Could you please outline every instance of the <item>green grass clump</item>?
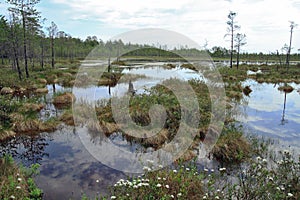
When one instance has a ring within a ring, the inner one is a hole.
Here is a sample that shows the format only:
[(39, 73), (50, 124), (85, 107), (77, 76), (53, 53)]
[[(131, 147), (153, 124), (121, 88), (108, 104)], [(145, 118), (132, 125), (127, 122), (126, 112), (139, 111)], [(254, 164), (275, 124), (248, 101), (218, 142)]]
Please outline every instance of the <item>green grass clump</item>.
[(218, 140), (211, 153), (215, 159), (221, 163), (226, 164), (239, 164), (244, 161), (251, 156), (252, 149), (250, 144), (247, 139), (243, 136), (242, 132), (235, 127), (233, 126), (227, 126), (229, 127), (224, 127), (224, 129), (221, 135), (218, 139)]
[(43, 194), (41, 189), (38, 188), (31, 177), (38, 173), (38, 169), (39, 165), (37, 164), (33, 165), (29, 168), (19, 167), (15, 164), (11, 156), (6, 155), (0, 159), (0, 199), (6, 200), (11, 199), (33, 200), (37, 200), (42, 199)]

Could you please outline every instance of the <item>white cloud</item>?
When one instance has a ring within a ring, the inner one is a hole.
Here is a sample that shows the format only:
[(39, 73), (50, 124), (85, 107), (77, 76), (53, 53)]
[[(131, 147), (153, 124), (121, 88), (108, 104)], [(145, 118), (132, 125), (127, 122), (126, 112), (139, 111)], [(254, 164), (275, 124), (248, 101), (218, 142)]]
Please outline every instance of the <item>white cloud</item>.
[[(234, 11), (238, 13), (236, 19), (241, 27), (240, 32), (247, 34), (247, 45), (242, 48), (251, 51), (261, 51), (265, 52), (274, 51), (281, 48), (284, 44), (289, 42), (289, 21), (292, 20), (299, 24), (300, 14), (300, 0), (256, 0), (252, 1), (246, 0), (217, 0), (213, 1), (209, 0), (174, 0), (170, 1), (152, 0), (118, 0), (108, 1), (86, 0), (53, 0), (50, 4), (63, 5), (69, 9), (60, 9), (56, 11), (60, 14), (68, 17), (60, 19), (56, 24), (69, 24), (68, 29), (71, 29), (69, 20), (78, 21), (78, 25), (83, 25), (81, 29), (74, 29), (72, 35), (86, 36), (87, 35), (97, 35), (102, 38), (108, 39), (116, 33), (121, 33), (127, 30), (131, 30), (143, 28), (163, 28), (175, 31), (184, 34), (197, 42), (202, 46), (207, 38), (209, 47), (216, 46), (223, 46), (229, 48), (229, 42), (225, 40), (227, 16), (230, 10)], [(300, 26), (295, 31), (293, 43), (295, 53), (300, 47), (300, 38), (296, 36), (300, 34)], [(84, 32), (92, 29), (83, 26), (91, 26), (91, 22), (100, 23), (95, 25), (95, 32)], [(59, 27), (64, 30), (64, 25)], [(42, 2), (46, 6), (46, 0)]]

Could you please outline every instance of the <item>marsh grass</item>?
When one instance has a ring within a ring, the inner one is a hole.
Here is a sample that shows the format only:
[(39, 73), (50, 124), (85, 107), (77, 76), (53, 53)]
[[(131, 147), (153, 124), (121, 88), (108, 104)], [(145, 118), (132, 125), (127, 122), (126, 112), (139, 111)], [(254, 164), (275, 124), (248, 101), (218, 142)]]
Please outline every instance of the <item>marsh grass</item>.
[(31, 200), (35, 200), (42, 199), (42, 192), (35, 184), (32, 178), (34, 175), (38, 173), (38, 169), (39, 165), (36, 164), (31, 166), (30, 168), (25, 168), (21, 166), (19, 167), (15, 164), (11, 156), (5, 154), (0, 160), (0, 199), (7, 200), (14, 199)]
[(270, 143), (257, 137), (251, 139), (254, 143), (252, 148), (259, 148), (254, 152), (259, 152), (263, 155), (277, 155), (273, 156), (261, 157), (254, 154), (248, 159), (243, 162), (239, 167), (231, 166), (211, 169), (205, 168), (199, 168), (193, 160), (188, 163), (180, 163), (171, 167), (162, 168), (157, 171), (152, 171), (153, 161), (148, 161), (144, 166), (145, 173), (137, 177), (130, 177), (126, 180), (120, 179), (111, 189), (110, 196), (100, 199), (126, 199), (130, 200), (135, 199), (207, 199), (211, 200), (220, 199), (228, 200), (235, 199), (257, 200), (264, 199), (280, 200), (285, 199), (299, 199), (300, 195), (300, 168), (299, 155), (294, 154), (287, 150), (279, 151), (275, 151), (268, 149)]
[(251, 157), (252, 153), (252, 147), (248, 140), (244, 137), (242, 131), (240, 130), (236, 127), (232, 125), (229, 125), (224, 127), (222, 132), (218, 140), (211, 153), (214, 158), (221, 163), (226, 165), (231, 164), (239, 164)]
[[(168, 88), (163, 85), (172, 85), (172, 87), (180, 87), (183, 83), (182, 81), (175, 79), (165, 80), (162, 85), (158, 85), (148, 89), (146, 93), (141, 94), (137, 94), (131, 97), (129, 103), (129, 113), (132, 120), (140, 127), (147, 126), (151, 123), (151, 119), (149, 113), (153, 105), (159, 105), (163, 106), (166, 112), (166, 119), (162, 119), (161, 114), (157, 111), (152, 110), (152, 114), (157, 121), (165, 121), (161, 130), (158, 135), (143, 139), (135, 139), (144, 146), (149, 147), (158, 148), (166, 142), (171, 141), (176, 134), (178, 130), (180, 123), (187, 124), (194, 121), (198, 121), (198, 128), (205, 129), (210, 121), (210, 99), (209, 99), (207, 86), (202, 82), (198, 80), (193, 80), (189, 82), (196, 93), (196, 95), (200, 108), (200, 115), (195, 116), (193, 108), (195, 106), (190, 102), (188, 98), (184, 99), (186, 105), (181, 105), (173, 92)], [(106, 102), (99, 102), (96, 107), (96, 113), (99, 120), (100, 124), (106, 135), (109, 135), (116, 131), (120, 131), (123, 135), (125, 137), (130, 140), (136, 140), (132, 137), (126, 135), (126, 132), (122, 131), (122, 123), (126, 124), (126, 118), (121, 116), (126, 116), (127, 108), (119, 108), (118, 113), (121, 117), (118, 122), (118, 128), (116, 126), (111, 108), (111, 99)], [(178, 92), (180, 96), (186, 97), (186, 92), (184, 88), (183, 90)], [(184, 112), (187, 117), (186, 121), (181, 122), (182, 112)], [(144, 131), (139, 132), (135, 130), (131, 130), (144, 137)], [(122, 101), (122, 97), (118, 100)], [(200, 136), (200, 130), (199, 132), (199, 138)]]
[(173, 169), (169, 168), (162, 169), (158, 171), (149, 171), (151, 168), (151, 161), (149, 161), (148, 166), (144, 168), (146, 173), (142, 176), (129, 178), (128, 180), (119, 180), (111, 189), (112, 196), (114, 196), (118, 199), (200, 199), (204, 194), (202, 179), (198, 174), (196, 167), (191, 165), (179, 167)]

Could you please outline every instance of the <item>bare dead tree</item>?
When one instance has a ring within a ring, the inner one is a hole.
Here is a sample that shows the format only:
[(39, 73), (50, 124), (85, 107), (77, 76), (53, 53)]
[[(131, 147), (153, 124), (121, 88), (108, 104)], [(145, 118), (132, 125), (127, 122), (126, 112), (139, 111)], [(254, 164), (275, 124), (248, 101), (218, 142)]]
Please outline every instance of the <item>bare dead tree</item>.
[(233, 56), (234, 40), (234, 33), (235, 31), (240, 29), (240, 25), (239, 27), (236, 23), (237, 23), (235, 20), (235, 16), (236, 18), (237, 13), (230, 11), (230, 12), (227, 17), (228, 17), (229, 20), (227, 22), (228, 27), (227, 28), (227, 34), (225, 34), (225, 37), (230, 36), (231, 47), (230, 52), (230, 68), (232, 68)]
[(246, 40), (246, 36), (245, 34), (237, 33), (234, 39), (236, 43), (235, 46), (235, 47), (237, 51), (237, 70), (239, 66), (239, 62), (240, 50), (241, 46), (243, 46), (247, 43)]
[(293, 30), (297, 25), (294, 21), (290, 21), (290, 41), (287, 53), (286, 60), (286, 64), (288, 70), (289, 67), (290, 57), (292, 42), (292, 38)]

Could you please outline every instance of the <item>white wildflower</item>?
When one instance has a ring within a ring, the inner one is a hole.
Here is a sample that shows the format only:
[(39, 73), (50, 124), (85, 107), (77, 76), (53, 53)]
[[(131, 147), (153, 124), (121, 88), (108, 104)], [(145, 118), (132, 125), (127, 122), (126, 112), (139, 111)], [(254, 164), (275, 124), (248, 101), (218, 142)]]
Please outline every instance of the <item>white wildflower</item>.
[(173, 170), (174, 173), (177, 173), (177, 170)]
[(287, 195), (288, 197), (292, 197), (295, 196), (291, 193), (288, 193)]
[(277, 162), (277, 164), (282, 165), (283, 164), (283, 160), (281, 160)]
[(21, 189), (21, 186), (16, 186), (16, 189)]
[(222, 171), (226, 171), (226, 168), (220, 168), (219, 171), (224, 172)]
[(151, 171), (151, 168), (146, 166), (144, 166), (143, 169), (145, 171)]
[(174, 195), (170, 195), (171, 198), (175, 198)]
[(157, 184), (156, 187), (161, 187), (162, 185), (161, 184)]
[(164, 186), (168, 189), (170, 188), (169, 185)]
[(178, 197), (182, 196), (182, 193), (178, 193), (177, 196)]
[(215, 199), (220, 199), (219, 196), (215, 196)]
[(140, 183), (136, 186), (140, 187), (143, 186), (143, 183)]
[(116, 199), (116, 196), (111, 196), (111, 199)]
[(285, 154), (289, 154), (291, 153), (287, 150), (284, 150), (283, 153)]
[(153, 164), (155, 162), (152, 160), (147, 160), (147, 162)]
[(190, 171), (190, 168), (186, 168), (186, 171)]
[(161, 180), (161, 177), (157, 177), (158, 180)]
[(280, 188), (278, 187), (275, 188), (280, 191)]
[(256, 158), (258, 162), (259, 161), (263, 159), (259, 156)]

